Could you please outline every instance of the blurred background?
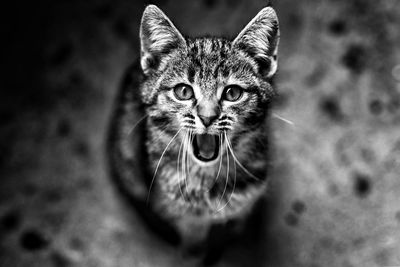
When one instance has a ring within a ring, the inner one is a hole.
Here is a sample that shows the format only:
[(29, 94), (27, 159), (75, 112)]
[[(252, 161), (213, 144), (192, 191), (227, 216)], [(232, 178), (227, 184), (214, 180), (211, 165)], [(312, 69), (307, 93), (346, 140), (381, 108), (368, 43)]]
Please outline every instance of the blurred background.
[[(105, 136), (116, 94), (124, 71), (139, 55), (138, 31), (141, 14), (147, 4), (154, 3), (164, 10), (181, 32), (191, 36), (212, 35), (234, 37), (266, 3), (265, 1), (213, 0), (190, 1), (176, 0), (142, 1), (138, 0), (38, 1), (20, 1), (3, 3), (0, 12), (2, 42), (0, 65), (0, 266), (100, 266), (195, 266), (196, 260), (184, 257), (149, 231), (135, 212), (121, 200), (110, 179), (104, 154)], [(273, 111), (273, 131), (277, 149), (274, 172), (271, 178), (265, 229), (258, 235), (228, 249), (218, 266), (296, 266), (313, 267), (400, 266), (400, 2), (396, 0), (307, 0), (299, 1), (277, 0), (272, 2), (280, 17), (281, 37), (278, 74), (275, 83), (280, 96)]]

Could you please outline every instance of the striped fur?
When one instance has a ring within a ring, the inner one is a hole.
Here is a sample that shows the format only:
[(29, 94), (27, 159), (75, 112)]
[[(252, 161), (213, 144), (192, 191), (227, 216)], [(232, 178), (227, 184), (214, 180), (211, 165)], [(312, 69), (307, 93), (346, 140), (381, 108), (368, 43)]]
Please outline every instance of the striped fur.
[[(268, 154), (268, 107), (275, 93), (271, 85), (271, 81), (277, 68), (277, 50), (279, 38), (278, 21), (274, 10), (270, 7), (264, 8), (244, 29), (234, 41), (218, 38), (199, 38), (195, 39), (183, 37), (161, 10), (150, 4), (143, 14), (140, 34), (141, 42), (141, 66), (145, 77), (140, 86), (141, 97), (147, 117), (146, 126), (146, 144), (149, 166), (149, 173), (154, 174), (149, 177), (148, 202), (155, 211), (178, 228), (182, 235), (192, 236), (194, 232), (199, 233), (213, 223), (243, 216), (251, 210), (252, 205), (265, 192), (267, 180)], [(190, 141), (194, 134), (206, 133), (222, 136), (219, 160), (206, 166), (191, 156)], [(224, 89), (227, 85), (239, 85), (244, 91), (242, 98), (237, 103), (220, 100)], [(180, 101), (173, 95), (173, 87), (182, 83), (192, 86), (195, 98), (189, 101)], [(198, 116), (199, 111), (208, 112), (213, 109), (219, 110), (219, 116), (207, 129)]]

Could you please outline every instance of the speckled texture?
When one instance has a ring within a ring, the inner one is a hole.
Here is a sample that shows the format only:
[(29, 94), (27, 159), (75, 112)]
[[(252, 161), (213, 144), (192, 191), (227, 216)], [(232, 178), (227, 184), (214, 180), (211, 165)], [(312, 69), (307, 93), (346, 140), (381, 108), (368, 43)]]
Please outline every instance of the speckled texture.
[[(274, 1), (281, 22), (280, 68), (276, 83), (281, 95), (273, 113), (292, 121), (294, 126), (274, 118), (273, 125), (277, 149), (275, 169), (271, 182), (267, 208), (259, 220), (265, 224), (264, 229), (228, 249), (218, 266), (313, 266), (400, 266), (400, 45), (400, 4), (397, 0), (288, 1)], [(117, 89), (125, 68), (138, 57), (138, 24), (146, 2), (93, 0), (89, 1), (47, 1), (9, 4), (1, 7), (2, 35), (6, 40), (1, 52), (0, 131), (0, 266), (195, 266), (196, 260), (185, 257), (151, 233), (141, 219), (119, 196), (108, 175), (104, 153), (105, 135)], [(265, 3), (261, 1), (232, 1), (224, 0), (186, 1), (152, 1), (164, 10), (182, 32), (197, 36), (205, 34), (235, 36)]]

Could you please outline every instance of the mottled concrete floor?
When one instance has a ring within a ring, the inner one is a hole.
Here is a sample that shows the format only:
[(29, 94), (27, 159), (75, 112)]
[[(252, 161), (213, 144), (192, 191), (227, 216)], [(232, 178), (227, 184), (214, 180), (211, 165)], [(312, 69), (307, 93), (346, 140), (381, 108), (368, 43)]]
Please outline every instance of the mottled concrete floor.
[[(302, 266), (306, 267), (329, 266), (400, 266), (400, 2), (395, 0), (289, 1), (274, 1), (281, 23), (280, 70), (277, 79), (277, 87), (281, 94), (273, 114), (290, 120), (293, 125), (274, 118), (273, 125), (278, 152), (268, 198), (267, 224), (262, 236), (250, 237), (227, 251), (219, 266)], [(125, 68), (138, 57), (138, 23), (146, 2), (97, 0), (85, 1), (64, 1), (19, 2), (2, 6), (1, 25), (4, 46), (1, 50), (0, 119), (0, 266), (195, 266), (197, 261), (186, 258), (152, 234), (132, 209), (121, 200), (108, 176), (104, 154), (105, 134), (119, 83)], [(182, 32), (197, 36), (205, 34), (234, 36), (264, 5), (263, 1), (214, 0), (194, 1), (155, 1), (173, 20)]]

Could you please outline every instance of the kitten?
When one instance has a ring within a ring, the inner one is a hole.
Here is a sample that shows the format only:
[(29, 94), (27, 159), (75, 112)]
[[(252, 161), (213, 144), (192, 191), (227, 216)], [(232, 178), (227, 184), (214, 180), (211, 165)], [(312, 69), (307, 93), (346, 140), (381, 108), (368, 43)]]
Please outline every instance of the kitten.
[(211, 226), (234, 219), (244, 219), (251, 211), (254, 204), (265, 193), (268, 177), (269, 151), (268, 108), (275, 93), (271, 83), (277, 68), (277, 56), (279, 37), (278, 19), (272, 6), (262, 9), (233, 41), (222, 38), (187, 38), (182, 35), (162, 11), (154, 5), (150, 5), (144, 11), (140, 29), (141, 51), (140, 70), (137, 66), (130, 69), (127, 80), (117, 104), (117, 109), (111, 128), (109, 152), (113, 172), (120, 180), (120, 185), (139, 205), (141, 210), (152, 211), (151, 220), (155, 213), (159, 220), (155, 223), (162, 227), (172, 226), (167, 231), (175, 229), (185, 244), (193, 244), (204, 240)]

